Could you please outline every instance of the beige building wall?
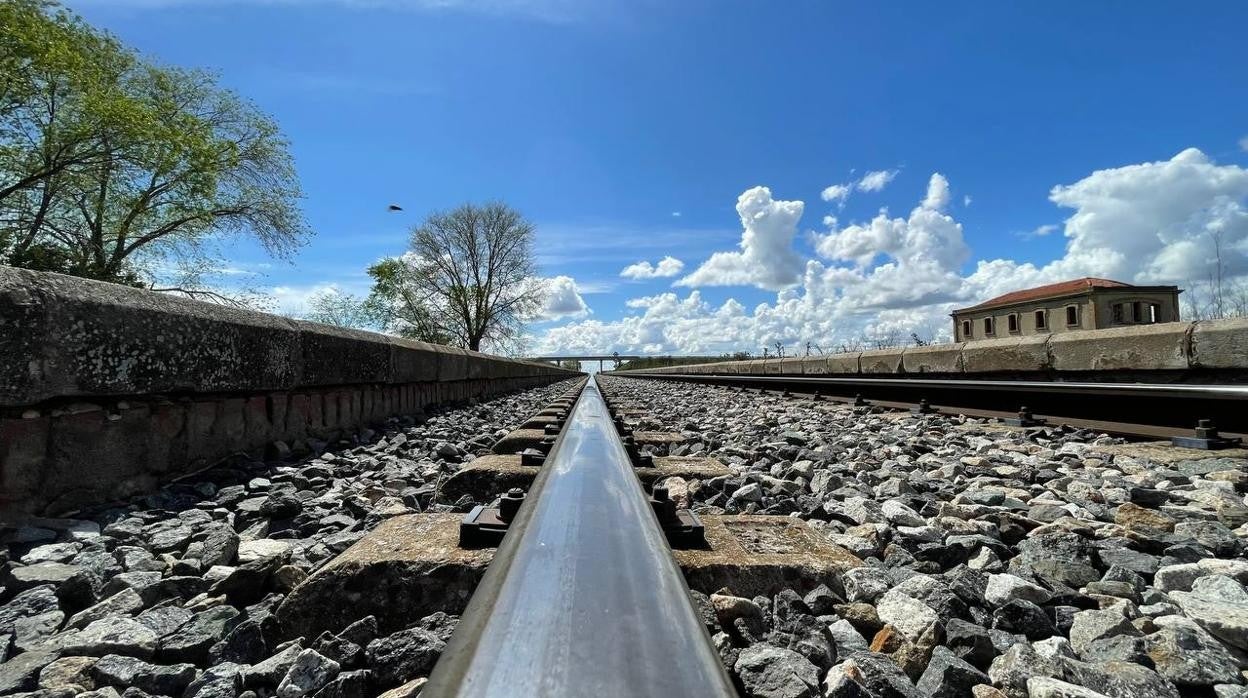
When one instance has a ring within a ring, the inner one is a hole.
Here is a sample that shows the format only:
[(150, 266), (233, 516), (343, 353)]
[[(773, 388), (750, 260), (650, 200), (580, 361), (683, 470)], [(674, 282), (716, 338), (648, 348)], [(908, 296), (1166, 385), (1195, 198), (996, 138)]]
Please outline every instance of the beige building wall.
[[(1146, 291), (1135, 291), (1131, 289), (1123, 289), (1096, 293), (1093, 297), (1099, 322), (1097, 328), (1137, 324), (1151, 324), (1146, 306), (1153, 304), (1158, 306), (1158, 315), (1156, 323), (1179, 321), (1178, 294), (1170, 292)], [(1132, 315), (1134, 302), (1141, 302), (1144, 314), (1141, 322), (1136, 322)], [(1113, 307), (1116, 304), (1123, 304), (1123, 322), (1115, 322)]]
[[(1126, 288), (1122, 289), (1096, 289), (1093, 293), (1061, 298), (1037, 300), (1013, 305), (955, 314), (954, 319), (955, 341), (963, 341), (1072, 331), (1138, 324), (1150, 324), (1149, 305), (1158, 305), (1156, 323), (1179, 321), (1178, 293), (1171, 291), (1148, 291)], [(1114, 304), (1123, 304), (1123, 322), (1114, 322)], [(1134, 322), (1134, 302), (1141, 303), (1142, 321)], [(992, 318), (995, 332), (987, 333), (984, 322), (988, 318)], [(1012, 315), (1017, 315), (1016, 331), (1011, 331), (1009, 322)], [(971, 334), (965, 334), (963, 323), (966, 319), (971, 322)], [(1044, 327), (1038, 326), (1037, 311), (1044, 313)], [(1068, 308), (1073, 308), (1074, 323), (1068, 322)]]

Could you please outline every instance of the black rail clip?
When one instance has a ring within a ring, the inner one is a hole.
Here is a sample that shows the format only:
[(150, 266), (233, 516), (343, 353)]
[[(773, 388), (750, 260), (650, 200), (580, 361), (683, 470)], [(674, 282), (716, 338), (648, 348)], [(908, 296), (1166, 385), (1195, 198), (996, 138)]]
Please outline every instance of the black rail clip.
[(546, 454), (535, 448), (526, 448), (519, 453), (522, 466), (528, 466), (539, 467), (543, 465), (546, 458)]
[(1021, 406), (1017, 417), (1009, 418), (1004, 418), (1001, 420), (1005, 425), (1020, 427), (1030, 427), (1043, 426), (1047, 423), (1045, 419), (1039, 418), (1035, 418), (1027, 406)]
[(936, 412), (932, 407), (926, 398), (920, 400), (918, 405), (910, 409), (910, 413), (917, 415), (932, 414)]
[(621, 438), (631, 462), (634, 467), (654, 467), (654, 462), (652, 454), (641, 451), (636, 442), (635, 437), (631, 434), (627, 434), (621, 437)]
[(861, 393), (855, 394), (855, 396), (851, 404), (855, 407), (869, 407), (870, 403), (863, 397)]
[(1221, 450), (1242, 445), (1242, 438), (1229, 438), (1220, 436), (1212, 421), (1208, 419), (1200, 419), (1195, 430), (1195, 437), (1183, 437), (1177, 436), (1171, 438), (1172, 445), (1179, 447), (1207, 450)]
[(513, 488), (500, 497), (496, 506), (477, 505), (461, 521), (459, 532), (459, 547), (467, 549), (475, 548), (496, 547), (501, 543), (509, 527), (510, 522), (514, 519), (525, 499), (525, 492), (519, 488)]
[(694, 513), (685, 509), (677, 509), (675, 502), (670, 499), (667, 487), (654, 486), (649, 500), (662, 529), (671, 547), (675, 549), (706, 548), (705, 530), (700, 518)]
[(622, 416), (617, 415), (612, 419), (617, 432), (622, 436), (629, 434), (631, 430), (629, 429)]
[(537, 443), (536, 449), (548, 455), (557, 441), (557, 435), (547, 434)]

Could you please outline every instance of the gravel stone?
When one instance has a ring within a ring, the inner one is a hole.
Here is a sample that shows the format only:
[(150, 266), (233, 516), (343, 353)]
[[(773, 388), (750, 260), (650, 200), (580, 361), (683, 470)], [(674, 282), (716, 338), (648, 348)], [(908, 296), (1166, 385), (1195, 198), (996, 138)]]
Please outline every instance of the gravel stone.
[(297, 698), (314, 693), (325, 686), (339, 674), (340, 668), (337, 662), (327, 658), (311, 649), (304, 649), (297, 657), (279, 684), (276, 694), (278, 698)]
[(74, 631), (58, 637), (56, 644), (66, 655), (83, 655), (101, 657), (111, 654), (116, 654), (144, 659), (149, 658), (155, 653), (158, 637), (151, 629), (136, 620), (123, 617), (109, 617), (91, 623), (80, 631)]
[(107, 655), (94, 662), (91, 668), (91, 674), (98, 685), (109, 685), (122, 689), (132, 686), (153, 695), (181, 695), (198, 673), (195, 666), (191, 664), (181, 664), (170, 666), (155, 665), (136, 658), (117, 655)]
[(396, 686), (419, 676), (427, 676), (445, 647), (445, 642), (434, 633), (420, 628), (413, 628), (371, 641), (366, 648), (367, 661), (377, 683), (383, 686)]
[(954, 651), (945, 646), (937, 646), (932, 653), (931, 658), (916, 687), (921, 694), (934, 698), (955, 698), (966, 695), (976, 685), (989, 683), (990, 679), (985, 673), (958, 657)]
[(818, 668), (799, 653), (763, 644), (759, 644), (742, 650), (733, 668), (739, 677), (745, 690), (745, 695), (750, 698), (814, 698), (820, 694)]
[(883, 595), (875, 606), (881, 621), (897, 628), (907, 639), (915, 640), (929, 627), (940, 621), (935, 611), (923, 603), (912, 598), (897, 590), (893, 589)]

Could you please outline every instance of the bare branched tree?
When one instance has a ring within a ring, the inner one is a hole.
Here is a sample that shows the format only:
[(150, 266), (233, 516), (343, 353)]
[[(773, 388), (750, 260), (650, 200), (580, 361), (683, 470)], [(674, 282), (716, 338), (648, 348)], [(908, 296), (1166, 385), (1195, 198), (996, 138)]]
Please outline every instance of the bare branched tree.
[(499, 350), (522, 337), (525, 320), (538, 312), (545, 296), (544, 286), (538, 282), (533, 244), (535, 228), (516, 211), (501, 202), (480, 205), (466, 204), (450, 211), (433, 213), (412, 232), (409, 253), (401, 260), (390, 261), (386, 269), (369, 270), (378, 282), (373, 294), (384, 293), (392, 304), (393, 316), (403, 321), (402, 333), (426, 341), (446, 341), (473, 350), (480, 350), (483, 343)]

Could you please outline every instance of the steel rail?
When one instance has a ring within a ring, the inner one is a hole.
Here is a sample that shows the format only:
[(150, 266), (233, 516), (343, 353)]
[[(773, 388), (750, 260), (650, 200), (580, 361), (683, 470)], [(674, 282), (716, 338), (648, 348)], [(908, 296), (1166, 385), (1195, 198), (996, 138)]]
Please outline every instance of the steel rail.
[(1248, 385), (1225, 385), (948, 379), (879, 377), (869, 378), (735, 374), (692, 374), (612, 372), (614, 376), (791, 390), (797, 392), (849, 396), (860, 393), (864, 398), (912, 402), (924, 397), (934, 406), (1014, 411), (1025, 405), (1036, 413), (1057, 418), (1066, 417), (1191, 429), (1198, 419), (1214, 419), (1224, 432), (1248, 431)]
[(1229, 399), (1248, 400), (1248, 385), (1208, 385), (1092, 382), (919, 379), (886, 377), (878, 378), (839, 378), (812, 376), (729, 374), (677, 374), (616, 372), (608, 375), (635, 378), (656, 378), (686, 380), (739, 380), (757, 383), (803, 383), (815, 386), (832, 386), (881, 387), (887, 384), (904, 386), (917, 389), (922, 388), (977, 390), (997, 392), (1007, 390), (1022, 392), (1134, 396), (1196, 397), (1210, 399)]
[(735, 690), (724, 669), (612, 421), (595, 381), (588, 381), (554, 445), (421, 695), (442, 697), (587, 696), (736, 696)]

